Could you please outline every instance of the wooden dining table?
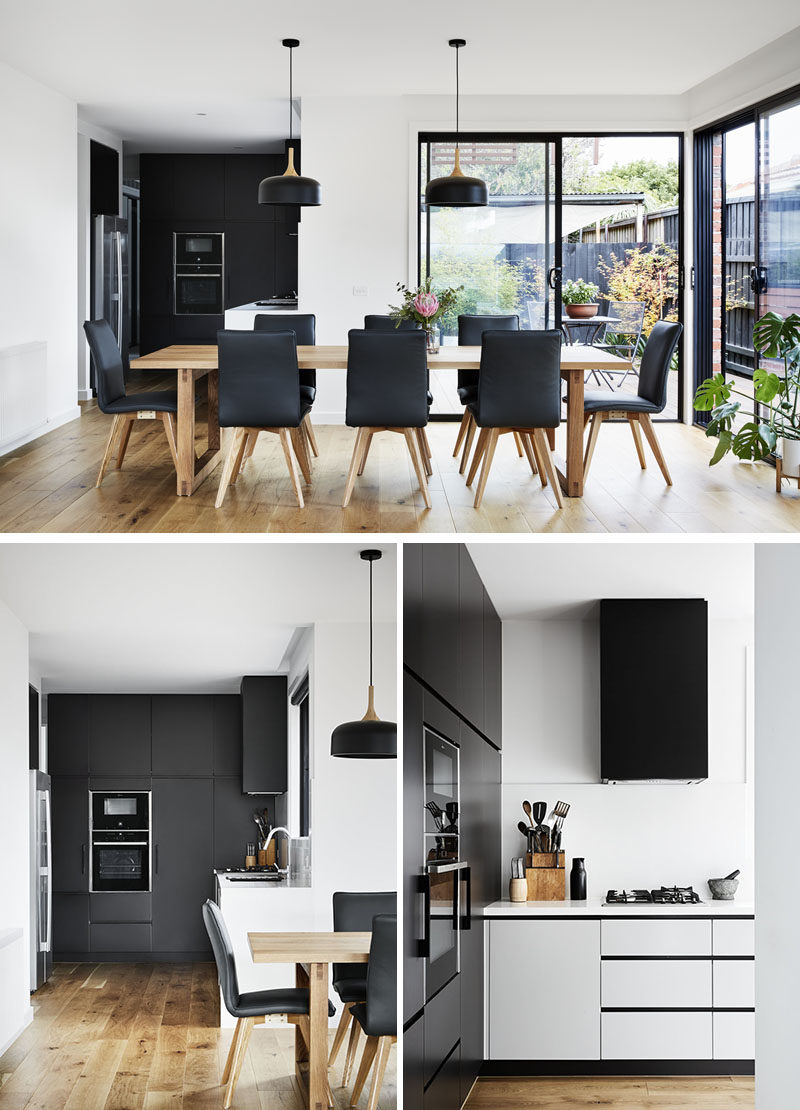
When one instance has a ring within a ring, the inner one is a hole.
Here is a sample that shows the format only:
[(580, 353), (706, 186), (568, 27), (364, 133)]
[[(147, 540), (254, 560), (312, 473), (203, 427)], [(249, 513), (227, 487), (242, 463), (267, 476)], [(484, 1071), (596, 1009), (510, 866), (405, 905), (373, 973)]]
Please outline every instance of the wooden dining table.
[(309, 988), (309, 1012), (307, 1041), (300, 1028), (295, 1028), (295, 1075), (309, 1110), (328, 1110), (328, 1006), (329, 964), (334, 963), (365, 963), (369, 960), (371, 932), (248, 932), (248, 939), (254, 963), (294, 963), (296, 967), (296, 986)]
[[(222, 454), (218, 416), (218, 358), (216, 345), (174, 345), (153, 352), (131, 361), (131, 367), (139, 370), (172, 371), (177, 374), (178, 407), (176, 435), (177, 451), (177, 492), (179, 496), (190, 496), (218, 463)], [(566, 458), (557, 470), (564, 493), (571, 497), (581, 497), (583, 492), (584, 398), (584, 375), (594, 369), (623, 371), (632, 367), (630, 360), (589, 345), (572, 344), (561, 346), (561, 376), (566, 384), (567, 411), (566, 418)], [(297, 346), (298, 369), (346, 369), (348, 356), (347, 345)], [(437, 354), (429, 354), (427, 360), (429, 370), (480, 369), (481, 346), (443, 345)], [(195, 447), (195, 391), (197, 380), (208, 377), (208, 419), (207, 450), (198, 458)]]

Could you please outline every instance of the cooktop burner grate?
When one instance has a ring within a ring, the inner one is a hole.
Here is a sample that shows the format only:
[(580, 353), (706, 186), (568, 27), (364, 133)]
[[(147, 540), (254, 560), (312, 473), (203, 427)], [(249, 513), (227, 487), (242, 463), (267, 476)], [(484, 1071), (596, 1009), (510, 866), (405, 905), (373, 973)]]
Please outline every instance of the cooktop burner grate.
[(692, 887), (663, 887), (655, 889), (608, 890), (604, 905), (629, 904), (646, 904), (675, 905), (698, 904), (702, 901)]

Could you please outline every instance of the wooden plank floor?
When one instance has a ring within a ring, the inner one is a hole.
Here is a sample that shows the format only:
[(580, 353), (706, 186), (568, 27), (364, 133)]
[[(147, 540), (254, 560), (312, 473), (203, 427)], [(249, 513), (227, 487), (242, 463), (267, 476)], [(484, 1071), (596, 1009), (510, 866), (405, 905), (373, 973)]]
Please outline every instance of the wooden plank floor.
[[(0, 1109), (5, 1110), (150, 1110), (222, 1107), (223, 1089), (218, 1085), (233, 1030), (219, 1030), (216, 973), (213, 963), (187, 964), (56, 964), (52, 978), (32, 997), (35, 1013), (34, 1021), (0, 1059)], [(294, 1082), (293, 1030), (255, 1027), (236, 1091), (233, 1110), (301, 1110), (303, 1105)], [(393, 1048), (379, 1103), (380, 1110), (396, 1110), (396, 1052)], [(350, 1090), (340, 1087), (342, 1055), (330, 1077), (337, 1110), (348, 1107)]]
[(480, 1079), (474, 1088), (465, 1106), (465, 1110), (582, 1110), (588, 1107), (608, 1107), (614, 1110), (746, 1110), (753, 1110), (755, 1103), (753, 1078), (719, 1077), (545, 1078), (515, 1079)]
[(432, 510), (425, 510), (402, 436), (386, 433), (376, 436), (363, 478), (358, 479), (350, 506), (343, 511), (341, 503), (355, 432), (342, 426), (317, 425), (320, 458), (314, 462), (312, 486), (306, 488), (305, 509), (297, 508), (277, 436), (263, 435), (247, 468), (218, 511), (214, 507), (220, 470), (211, 475), (192, 498), (176, 498), (175, 479), (161, 423), (143, 422), (134, 428), (123, 471), (109, 470), (100, 491), (93, 487), (111, 421), (87, 401), (82, 417), (0, 459), (0, 532), (348, 532), (450, 533), (454, 532), (789, 533), (800, 530), (800, 492), (785, 483), (782, 496), (774, 492), (774, 471), (765, 464), (746, 464), (728, 459), (709, 469), (711, 444), (699, 430), (675, 424), (659, 424), (658, 431), (675, 485), (667, 488), (651, 457), (646, 472), (639, 469), (629, 428), (617, 424), (603, 426), (583, 499), (565, 499), (565, 508), (557, 510), (550, 488), (543, 490), (523, 459), (517, 457), (511, 436), (501, 437), (481, 510), (472, 509), (473, 495), (458, 472), (458, 460), (451, 458), (457, 427), (450, 423), (429, 424), (434, 473), (430, 481)]

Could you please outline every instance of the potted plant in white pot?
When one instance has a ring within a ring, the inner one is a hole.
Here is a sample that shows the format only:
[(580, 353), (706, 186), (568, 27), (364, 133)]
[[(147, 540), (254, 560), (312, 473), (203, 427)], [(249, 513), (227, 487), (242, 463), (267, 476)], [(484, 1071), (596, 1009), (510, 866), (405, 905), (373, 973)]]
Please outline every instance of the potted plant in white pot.
[[(734, 381), (727, 381), (723, 372), (705, 380), (697, 389), (693, 407), (699, 411), (710, 411), (711, 418), (706, 430), (707, 435), (719, 439), (709, 465), (715, 464), (730, 451), (738, 458), (757, 462), (773, 452), (781, 458), (781, 471), (784, 476), (800, 477), (800, 315), (793, 313), (786, 317), (774, 312), (767, 312), (756, 323), (753, 330), (753, 348), (767, 358), (784, 362), (782, 376), (764, 367), (756, 369), (753, 376), (753, 397), (736, 388)], [(733, 431), (733, 422), (741, 410), (752, 418)], [(744, 398), (753, 407), (742, 410), (742, 402), (731, 398), (733, 394)]]
[(590, 318), (597, 314), (599, 306), (597, 299), (600, 287), (594, 283), (587, 282), (582, 279), (570, 279), (563, 282), (561, 290), (561, 298), (568, 316), (574, 319)]

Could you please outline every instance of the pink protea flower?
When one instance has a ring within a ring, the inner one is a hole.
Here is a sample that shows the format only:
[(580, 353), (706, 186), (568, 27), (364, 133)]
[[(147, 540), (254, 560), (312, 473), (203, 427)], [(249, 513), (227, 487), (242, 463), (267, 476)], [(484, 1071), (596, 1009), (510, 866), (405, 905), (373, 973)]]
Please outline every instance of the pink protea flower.
[(412, 303), (415, 310), (422, 316), (427, 319), (435, 315), (439, 309), (439, 301), (435, 293), (430, 292), (428, 293), (421, 292), (417, 294)]

